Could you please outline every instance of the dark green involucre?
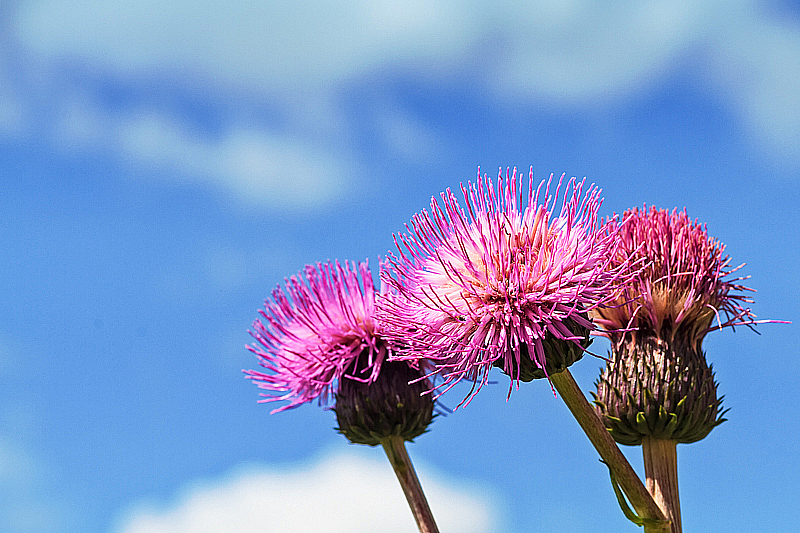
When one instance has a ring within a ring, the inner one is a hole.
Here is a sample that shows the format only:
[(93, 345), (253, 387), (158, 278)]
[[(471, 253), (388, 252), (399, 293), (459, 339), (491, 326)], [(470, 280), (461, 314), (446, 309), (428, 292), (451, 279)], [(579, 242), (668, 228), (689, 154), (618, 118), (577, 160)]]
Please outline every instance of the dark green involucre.
[(530, 357), (530, 351), (527, 345), (520, 346), (520, 355), (519, 374), (517, 374), (517, 363), (513, 362), (511, 372), (507, 372), (502, 368), (504, 363), (502, 358), (495, 362), (495, 366), (502, 369), (513, 379), (518, 379), (523, 382), (529, 382), (535, 379), (544, 379), (553, 374), (561, 372), (582, 358), (585, 350), (592, 342), (589, 336), (590, 330), (586, 328), (579, 326), (572, 321), (567, 321), (568, 328), (582, 338), (579, 345), (574, 341), (558, 339), (548, 332), (542, 341), (546, 360), (544, 369), (540, 368)]
[(383, 361), (378, 378), (373, 383), (364, 383), (345, 376), (340, 381), (334, 409), (339, 427), (335, 428), (353, 443), (374, 446), (381, 444), (381, 439), (391, 436), (400, 436), (406, 441), (411, 441), (426, 431), (432, 420), (434, 403), (430, 394), (422, 394), (431, 389), (430, 380), (424, 379), (408, 384), (422, 376), (421, 371), (401, 361)]
[(593, 394), (597, 410), (615, 441), (625, 445), (640, 445), (644, 436), (686, 443), (696, 442), (706, 437), (713, 428), (725, 421), (721, 405), (723, 397), (717, 397), (717, 385), (712, 368), (707, 364), (704, 353), (694, 347), (674, 346), (653, 337), (639, 338), (635, 341), (620, 347), (613, 362), (608, 363), (597, 382), (597, 394)]

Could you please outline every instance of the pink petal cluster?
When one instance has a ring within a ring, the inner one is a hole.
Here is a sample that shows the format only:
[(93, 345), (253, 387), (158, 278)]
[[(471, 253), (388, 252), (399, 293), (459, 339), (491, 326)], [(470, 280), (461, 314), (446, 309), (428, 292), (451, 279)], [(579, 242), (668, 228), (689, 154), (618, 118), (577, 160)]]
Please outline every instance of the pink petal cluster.
[[(525, 187), (516, 171), (499, 172), (496, 185), (478, 170), (477, 182), (461, 186), (465, 209), (450, 189), (441, 195), (442, 205), (432, 198), (431, 209), (415, 215), (407, 232), (394, 237), (400, 256), (390, 256), (383, 278), (397, 293), (392, 299), (384, 299), (378, 307), (389, 336), (404, 344), (397, 357), (408, 360), (427, 359), (434, 364), (434, 372), (444, 378), (441, 394), (464, 378), (478, 383), (468, 399), (486, 383), (491, 366), (499, 366), (519, 384), (520, 357), (529, 357), (543, 370), (548, 356), (542, 342), (548, 336), (580, 345), (584, 332), (595, 328), (586, 314), (617, 298), (630, 274), (629, 265), (610, 265), (617, 244), (612, 222), (599, 224), (597, 214), (601, 203), (600, 190), (592, 186), (583, 194), (584, 181), (569, 180), (565, 186), (563, 174), (552, 197), (549, 180), (534, 189), (532, 167)], [(554, 211), (563, 186), (561, 211)]]
[(317, 399), (320, 404), (327, 404), (331, 393), (336, 393), (339, 381), (344, 377), (368, 383), (374, 382), (390, 350), (389, 344), (382, 339), (375, 315), (376, 290), (367, 263), (328, 263), (305, 267), (304, 271), (285, 281), (285, 290), (279, 287), (273, 291), (272, 300), (265, 300), (265, 309), (260, 311), (263, 320), (255, 320), (251, 334), (257, 342), (247, 348), (258, 356), (259, 362), (268, 372), (249, 370), (243, 371), (262, 389), (281, 392), (285, 394), (263, 394), (262, 402), (289, 400), (289, 404), (271, 411), (275, 413)]
[(678, 212), (676, 208), (671, 212), (644, 205), (641, 211), (637, 208), (625, 211), (619, 234), (620, 245), (614, 263), (644, 261), (646, 266), (632, 282), (616, 306), (595, 310), (595, 321), (610, 331), (610, 337), (618, 343), (625, 337), (651, 336), (670, 341), (680, 341), (699, 350), (703, 338), (709, 331), (729, 326), (756, 324), (755, 315), (742, 303), (753, 303), (741, 292), (755, 292), (738, 283), (750, 277), (725, 278), (740, 269), (744, 264), (731, 268), (730, 256), (723, 254), (725, 245), (708, 235), (706, 227), (690, 219), (685, 210)]

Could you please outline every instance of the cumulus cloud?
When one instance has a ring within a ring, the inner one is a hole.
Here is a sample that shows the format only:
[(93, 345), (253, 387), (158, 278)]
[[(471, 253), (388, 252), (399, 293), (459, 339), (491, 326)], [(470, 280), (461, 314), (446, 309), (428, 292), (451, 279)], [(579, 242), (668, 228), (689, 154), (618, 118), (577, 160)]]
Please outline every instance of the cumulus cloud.
[[(270, 468), (252, 465), (239, 468), (222, 479), (194, 483), (184, 488), (171, 505), (163, 506), (141, 502), (125, 512), (119, 522), (118, 533), (196, 533), (226, 531), (241, 533), (271, 531), (346, 533), (414, 533), (416, 526), (399, 485), (387, 461), (365, 458), (365, 454), (351, 451), (327, 456), (315, 463), (288, 468)], [(420, 476), (440, 528), (444, 531), (471, 533), (495, 531), (500, 518), (492, 497), (485, 489), (463, 486), (423, 468)]]

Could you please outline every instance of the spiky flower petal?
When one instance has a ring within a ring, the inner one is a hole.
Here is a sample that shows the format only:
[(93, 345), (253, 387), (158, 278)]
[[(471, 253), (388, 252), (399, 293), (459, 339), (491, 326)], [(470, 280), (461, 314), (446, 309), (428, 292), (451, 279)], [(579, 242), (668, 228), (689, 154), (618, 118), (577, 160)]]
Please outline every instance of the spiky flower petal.
[(260, 313), (264, 321), (255, 320), (251, 334), (259, 342), (248, 348), (268, 372), (249, 370), (244, 371), (260, 388), (285, 394), (263, 394), (262, 402), (288, 400), (288, 404), (273, 411), (278, 412), (316, 399), (321, 404), (327, 404), (330, 394), (335, 395), (339, 430), (352, 442), (377, 446), (381, 438), (395, 435), (411, 440), (425, 431), (432, 419), (433, 403), (429, 396), (420, 394), (431, 386), (420, 369), (403, 362), (387, 362), (395, 344), (383, 337), (381, 325), (375, 314), (376, 299), (381, 296), (375, 289), (367, 263), (330, 263), (307, 266), (302, 274), (285, 281), (286, 289), (276, 288)]
[(272, 292), (272, 300), (265, 300), (265, 309), (258, 311), (264, 320), (256, 320), (250, 333), (258, 343), (246, 348), (258, 356), (260, 365), (267, 369), (268, 373), (251, 370), (244, 371), (260, 388), (285, 393), (280, 395), (264, 394), (261, 402), (288, 400), (290, 403), (272, 411), (277, 412), (317, 399), (321, 405), (327, 404), (338, 383), (359, 360), (359, 376), (352, 378), (370, 383), (377, 378), (381, 366), (392, 346), (382, 338), (374, 315), (376, 293), (367, 263), (328, 263), (306, 267), (304, 271), (285, 281), (285, 290), (279, 286)]
[[(602, 201), (599, 190), (592, 185), (584, 194), (584, 181), (560, 179), (553, 198), (549, 180), (534, 189), (532, 168), (525, 187), (521, 175), (499, 172), (496, 185), (478, 170), (477, 182), (461, 187), (466, 210), (449, 189), (441, 195), (442, 206), (433, 198), (430, 211), (415, 215), (407, 232), (395, 237), (400, 257), (391, 256), (384, 280), (396, 290), (398, 297), (383, 299), (379, 309), (390, 337), (404, 341), (407, 348), (399, 353), (399, 359), (429, 359), (444, 379), (442, 393), (463, 378), (478, 382), (474, 392), (487, 382), (489, 369), (497, 365), (517, 383), (562, 370), (581, 357), (594, 326), (586, 314), (618, 296), (625, 281), (630, 277), (630, 264), (610, 266), (617, 240), (614, 231), (598, 223), (597, 212)], [(562, 210), (554, 211), (563, 186)]]
[(725, 279), (745, 265), (731, 267), (730, 257), (724, 254), (725, 245), (708, 235), (705, 227), (687, 216), (686, 211), (668, 211), (644, 206), (642, 210), (635, 208), (624, 213), (619, 235), (620, 242), (614, 262), (621, 263), (637, 260), (645, 261), (646, 266), (631, 283), (615, 305), (596, 309), (594, 313), (595, 321), (606, 329), (613, 342), (618, 343), (626, 338), (653, 337), (700, 349), (703, 337), (712, 330), (739, 325), (751, 326), (757, 323), (755, 316), (743, 303), (753, 303), (744, 293), (755, 291), (738, 283), (750, 277)]

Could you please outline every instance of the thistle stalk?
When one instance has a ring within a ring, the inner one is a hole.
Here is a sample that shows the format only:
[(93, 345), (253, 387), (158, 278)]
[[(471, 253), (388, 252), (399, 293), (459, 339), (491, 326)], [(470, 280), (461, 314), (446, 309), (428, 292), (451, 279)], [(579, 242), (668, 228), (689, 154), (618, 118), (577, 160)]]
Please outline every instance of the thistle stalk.
[(671, 522), (670, 533), (682, 533), (681, 517), (677, 469), (677, 455), (676, 451), (677, 441), (644, 437), (642, 443), (647, 488), (655, 501)]
[(402, 436), (392, 435), (381, 439), (381, 443), (399, 481), (418, 526), (420, 533), (438, 533), (438, 529), (416, 473), (405, 446), (405, 442)]
[(551, 382), (609, 469), (614, 479), (619, 485), (640, 517), (646, 520), (644, 527), (646, 533), (670, 533), (668, 519), (641, 481), (580, 389), (568, 369), (550, 376)]

